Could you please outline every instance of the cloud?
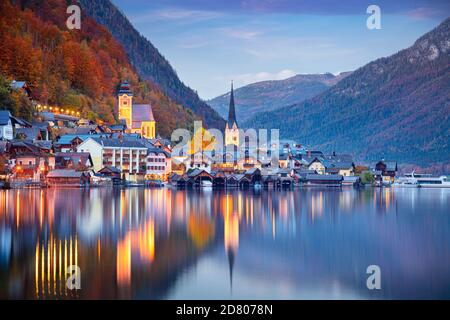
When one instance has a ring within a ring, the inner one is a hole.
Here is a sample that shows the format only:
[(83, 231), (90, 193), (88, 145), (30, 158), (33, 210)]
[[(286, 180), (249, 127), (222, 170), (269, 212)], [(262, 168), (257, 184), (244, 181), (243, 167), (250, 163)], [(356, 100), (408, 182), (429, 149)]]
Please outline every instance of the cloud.
[(198, 48), (211, 46), (217, 44), (217, 40), (213, 40), (206, 38), (208, 37), (196, 36), (192, 35), (181, 39), (177, 41), (177, 45), (179, 48), (188, 49), (194, 49)]
[(214, 11), (200, 10), (177, 8), (162, 8), (164, 9), (153, 10), (143, 14), (135, 15), (132, 19), (133, 23), (138, 23), (152, 21), (183, 22), (187, 22), (189, 23), (202, 21), (207, 20), (216, 19), (222, 16), (224, 14)]
[(419, 20), (423, 20), (435, 17), (440, 15), (441, 13), (440, 11), (432, 8), (426, 7), (420, 7), (412, 10), (406, 11), (406, 15), (413, 18), (414, 19)]
[(218, 80), (234, 81), (237, 87), (244, 86), (252, 83), (270, 80), (283, 80), (295, 76), (297, 73), (294, 71), (289, 69), (285, 69), (275, 73), (268, 72), (262, 71), (264, 72), (251, 73), (239, 74), (223, 77)]
[(260, 31), (248, 30), (238, 29), (226, 28), (222, 28), (221, 27), (220, 32), (226, 36), (233, 38), (245, 40), (249, 40), (254, 38), (262, 34)]

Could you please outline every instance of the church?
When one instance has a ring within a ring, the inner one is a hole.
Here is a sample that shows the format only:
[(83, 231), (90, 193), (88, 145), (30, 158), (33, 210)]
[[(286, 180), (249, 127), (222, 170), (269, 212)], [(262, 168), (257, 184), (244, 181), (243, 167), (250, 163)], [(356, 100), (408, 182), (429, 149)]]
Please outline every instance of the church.
[(229, 106), (229, 113), (227, 122), (225, 128), (225, 146), (233, 145), (237, 147), (239, 147), (240, 142), (239, 137), (239, 130), (238, 125), (236, 119), (235, 103), (234, 99), (234, 95), (233, 82), (231, 85), (230, 101)]
[(129, 82), (123, 82), (120, 87), (118, 94), (118, 101), (119, 121), (124, 122), (127, 127), (127, 132), (140, 134), (143, 138), (150, 139), (154, 139), (156, 136), (156, 123), (153, 114), (152, 108), (150, 104), (133, 104), (133, 94), (128, 83)]

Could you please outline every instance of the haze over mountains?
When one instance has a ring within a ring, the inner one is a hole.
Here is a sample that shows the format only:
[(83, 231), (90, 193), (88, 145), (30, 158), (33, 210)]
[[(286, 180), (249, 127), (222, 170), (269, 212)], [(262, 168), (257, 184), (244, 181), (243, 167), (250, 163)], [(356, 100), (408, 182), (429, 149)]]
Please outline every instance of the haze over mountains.
[[(256, 113), (261, 112), (273, 111), (278, 108), (288, 106), (305, 100), (323, 92), (350, 74), (352, 72), (345, 72), (335, 76), (331, 73), (319, 74), (301, 74), (282, 80), (263, 81), (251, 84), (234, 90), (237, 116), (240, 122), (246, 121)], [(230, 96), (229, 92), (206, 102), (223, 117), (226, 118), (228, 113), (228, 108)]]
[(357, 70), (326, 91), (306, 101), (269, 112), (259, 113), (247, 121), (243, 126), (258, 128), (279, 128), (282, 137), (295, 139), (301, 142), (326, 151), (339, 151), (355, 153), (357, 159), (372, 160), (383, 158), (397, 160), (404, 163), (413, 163), (427, 166), (433, 163), (450, 163), (450, 18), (447, 18), (443, 23), (417, 40), (414, 45), (391, 56), (374, 61)]

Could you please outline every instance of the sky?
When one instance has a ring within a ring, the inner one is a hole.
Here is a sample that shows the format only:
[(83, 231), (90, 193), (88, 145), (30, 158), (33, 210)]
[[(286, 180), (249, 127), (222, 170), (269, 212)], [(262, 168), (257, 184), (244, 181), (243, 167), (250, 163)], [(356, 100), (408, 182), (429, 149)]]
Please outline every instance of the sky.
[[(352, 71), (377, 58), (388, 56), (412, 45), (417, 38), (431, 30), (450, 15), (450, 0), (373, 0), (369, 1), (359, 0), (316, 0), (312, 1), (300, 0), (112, 0), (125, 14), (138, 31), (151, 41), (172, 65), (183, 82), (198, 92), (201, 98), (210, 99), (229, 91), (231, 79), (237, 87), (264, 80), (280, 80), (298, 74)], [(377, 4), (381, 11), (381, 29), (368, 30), (366, 23), (371, 13), (367, 13), (368, 5)]]

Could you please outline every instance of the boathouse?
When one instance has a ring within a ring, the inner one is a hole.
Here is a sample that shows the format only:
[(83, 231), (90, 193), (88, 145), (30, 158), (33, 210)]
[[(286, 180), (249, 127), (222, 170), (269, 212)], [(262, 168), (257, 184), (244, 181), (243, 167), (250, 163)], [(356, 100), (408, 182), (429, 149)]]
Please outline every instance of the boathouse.
[(330, 175), (316, 174), (308, 174), (306, 177), (306, 185), (309, 186), (315, 186), (334, 187), (338, 187), (342, 186), (343, 176), (339, 175), (329, 174)]

